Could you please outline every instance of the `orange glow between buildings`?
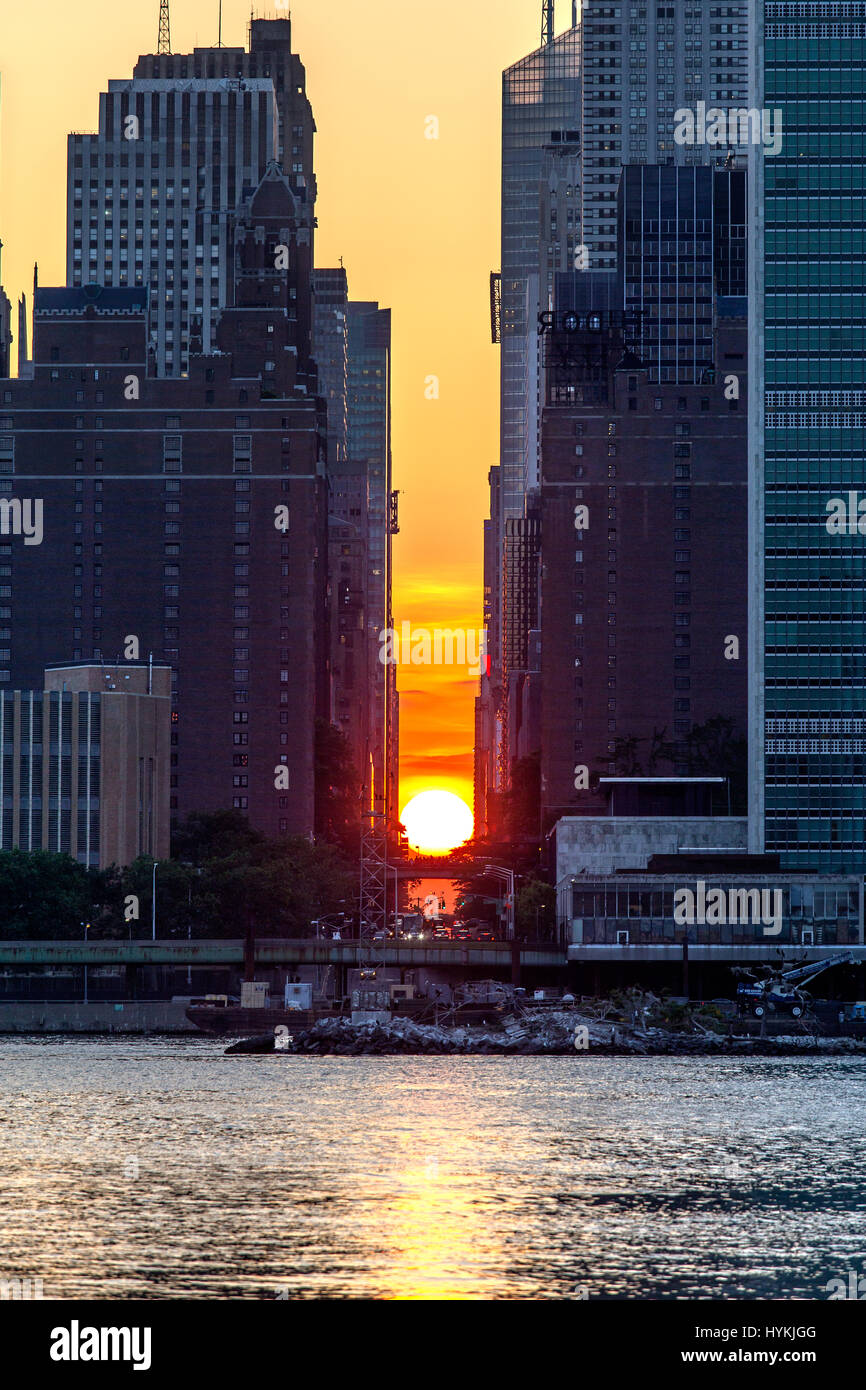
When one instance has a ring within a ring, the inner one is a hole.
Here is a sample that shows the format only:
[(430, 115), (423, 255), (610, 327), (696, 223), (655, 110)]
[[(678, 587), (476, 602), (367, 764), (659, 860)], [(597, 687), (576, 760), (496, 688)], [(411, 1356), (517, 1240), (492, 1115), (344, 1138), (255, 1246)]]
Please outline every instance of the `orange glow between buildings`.
[[(292, 0), (293, 46), (303, 59), (317, 128), (315, 162), (318, 183), (316, 261), (320, 268), (345, 262), (352, 299), (374, 299), (392, 309), (394, 486), (400, 490), (400, 534), (395, 539), (394, 622), (479, 629), (482, 598), (482, 521), (488, 506), (487, 473), (498, 457), (498, 350), (490, 343), (489, 272), (499, 267), (500, 70), (538, 45), (540, 7), (531, 0), (439, 0), (435, 7), (406, 7), (405, 0)], [(120, 6), (105, 0), (46, 0), (37, 7), (4, 7), (0, 131), (0, 229), (3, 284), (14, 308), (22, 291), (30, 299), (35, 261), (41, 286), (65, 282), (66, 139), (68, 131), (96, 129), (99, 97), (110, 78), (129, 77), (138, 55), (156, 51), (159, 0), (139, 0)], [(419, 790), (442, 787), (472, 803), (472, 750), (476, 678), (458, 667), (400, 667), (401, 806)], [(174, 53), (217, 43), (217, 0), (171, 0), (171, 42)], [(248, 0), (223, 0), (223, 43), (247, 45)], [(285, 7), (253, 6), (256, 15), (285, 18)], [(428, 399), (428, 378), (438, 377), (438, 399)]]

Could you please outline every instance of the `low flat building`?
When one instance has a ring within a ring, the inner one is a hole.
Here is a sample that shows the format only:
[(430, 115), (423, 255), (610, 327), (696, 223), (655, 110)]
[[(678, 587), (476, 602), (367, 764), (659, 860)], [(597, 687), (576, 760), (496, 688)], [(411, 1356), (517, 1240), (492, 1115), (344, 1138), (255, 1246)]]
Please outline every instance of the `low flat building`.
[(863, 881), (853, 876), (811, 876), (767, 871), (732, 873), (705, 862), (699, 869), (689, 865), (678, 871), (572, 876), (558, 884), (558, 909), (570, 959), (580, 959), (580, 952), (570, 948), (586, 946), (659, 946), (683, 944), (719, 947), (722, 956), (726, 947), (764, 947), (769, 955), (778, 947), (844, 947), (863, 944)]
[(557, 885), (577, 874), (607, 875), (624, 870), (646, 870), (653, 855), (679, 855), (685, 852), (736, 854), (747, 850), (747, 817), (724, 814), (730, 800), (727, 779), (720, 777), (608, 777), (598, 780), (598, 796), (606, 802), (607, 814), (566, 816), (559, 819), (551, 832), (552, 848), (551, 864)]
[(0, 690), (0, 726), (3, 750), (0, 766), (0, 852), (15, 849), (66, 853), (88, 867), (125, 866), (142, 854), (166, 859), (170, 846), (169, 798), (171, 713), (171, 667), (121, 663), (109, 666), (100, 663), (48, 667), (42, 690)]

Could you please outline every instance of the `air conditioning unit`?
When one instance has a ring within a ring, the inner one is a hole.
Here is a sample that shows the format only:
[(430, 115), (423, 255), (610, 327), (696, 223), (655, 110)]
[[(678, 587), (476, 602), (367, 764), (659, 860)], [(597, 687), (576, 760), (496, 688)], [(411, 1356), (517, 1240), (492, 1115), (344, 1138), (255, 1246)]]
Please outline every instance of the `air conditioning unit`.
[(810, 928), (803, 928), (801, 931), (801, 944), (805, 946), (811, 946), (815, 944), (815, 936), (814, 929)]
[(624, 930), (617, 930), (617, 945), (629, 945), (630, 935), (628, 928)]

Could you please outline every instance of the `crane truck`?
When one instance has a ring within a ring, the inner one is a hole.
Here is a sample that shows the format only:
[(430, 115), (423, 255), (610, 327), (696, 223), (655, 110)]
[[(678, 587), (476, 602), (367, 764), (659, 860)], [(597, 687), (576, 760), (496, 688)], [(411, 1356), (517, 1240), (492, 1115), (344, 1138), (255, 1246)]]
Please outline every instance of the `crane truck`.
[(742, 981), (737, 986), (737, 1001), (740, 1014), (749, 1013), (758, 1018), (775, 1013), (789, 1014), (796, 1018), (802, 1017), (812, 997), (801, 987), (826, 970), (838, 964), (855, 964), (855, 957), (849, 952), (843, 952), (820, 961), (816, 961), (786, 970), (775, 967), (770, 968), (765, 979)]

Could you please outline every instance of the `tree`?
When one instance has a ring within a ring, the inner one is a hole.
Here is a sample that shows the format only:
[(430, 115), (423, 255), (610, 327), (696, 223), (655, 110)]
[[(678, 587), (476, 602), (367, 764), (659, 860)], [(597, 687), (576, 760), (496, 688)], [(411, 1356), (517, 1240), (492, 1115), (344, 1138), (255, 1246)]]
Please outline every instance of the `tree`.
[(241, 811), (234, 809), (227, 809), (212, 813), (192, 812), (185, 821), (174, 825), (172, 831), (172, 854), (174, 858), (199, 866), (209, 859), (223, 857), (232, 853), (246, 851), (263, 841), (264, 837), (250, 826), (248, 821)]
[(516, 895), (515, 929), (518, 937), (533, 939), (550, 939), (556, 935), (556, 890), (552, 885), (539, 878), (533, 876), (526, 879), (521, 885)]
[(340, 729), (324, 720), (318, 719), (315, 726), (315, 816), (317, 837), (340, 846), (356, 857), (360, 850), (360, 775), (353, 759), (349, 740)]
[[(357, 872), (335, 846), (314, 844), (302, 837), (269, 840), (252, 829), (235, 810), (191, 816), (175, 830), (175, 849), (186, 856), (159, 861), (156, 877), (157, 935), (163, 939), (210, 936), (241, 937), (251, 925), (259, 935), (306, 936), (313, 919), (343, 911), (351, 915), (357, 896)], [(154, 860), (143, 855), (121, 870), (116, 865), (99, 872), (85, 868), (67, 855), (15, 850), (0, 855), (0, 930), (6, 939), (63, 939), (83, 936), (85, 922), (89, 923), (91, 937), (141, 937), (150, 935)]]
[(540, 823), (540, 753), (533, 753), (515, 760), (512, 765), (511, 783), (506, 799), (506, 822), (508, 833), (512, 839), (529, 838), (538, 839)]
[(606, 769), (608, 761), (613, 761), (616, 768), (616, 775), (623, 777), (628, 776), (641, 776), (643, 772), (642, 765), (637, 756), (638, 746), (641, 741), (634, 737), (618, 737), (614, 742), (614, 749), (603, 761)]
[(0, 853), (0, 919), (4, 939), (37, 939), (68, 938), (85, 935), (82, 923), (90, 922), (96, 876), (66, 854), (37, 851), (29, 853), (17, 849)]
[(733, 718), (717, 715), (691, 728), (690, 732), (675, 741), (668, 740), (666, 727), (654, 729), (650, 741), (633, 737), (618, 737), (609, 759), (614, 762), (618, 776), (643, 776), (643, 766), (638, 757), (639, 744), (648, 741), (647, 776), (664, 776), (667, 768), (673, 776), (720, 776), (728, 778), (731, 791), (731, 812), (736, 815), (744, 815), (747, 809), (747, 741), (737, 733)]

